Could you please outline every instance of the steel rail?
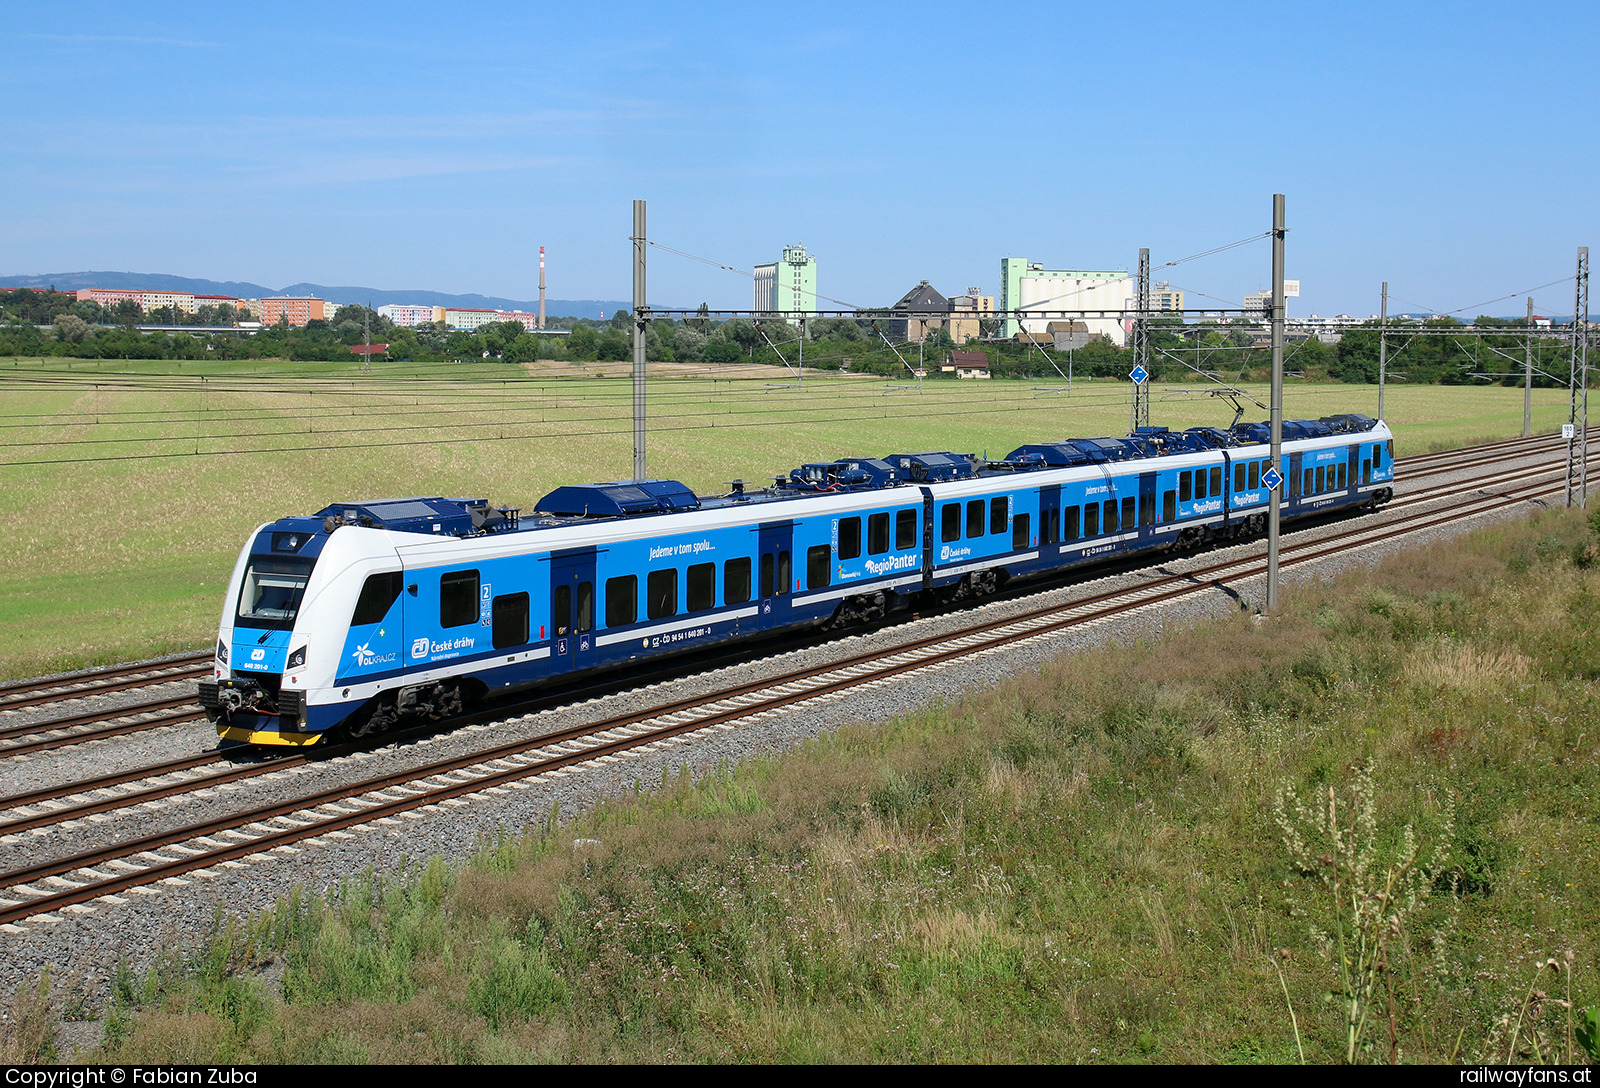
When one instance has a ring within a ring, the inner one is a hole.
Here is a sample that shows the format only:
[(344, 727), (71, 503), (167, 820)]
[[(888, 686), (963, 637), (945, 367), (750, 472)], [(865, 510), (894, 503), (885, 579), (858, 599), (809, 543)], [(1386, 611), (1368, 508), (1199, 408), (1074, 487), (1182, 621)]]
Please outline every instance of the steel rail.
[[(62, 700), (109, 691), (127, 689), (111, 686), (111, 682), (148, 673), (155, 674), (162, 670), (187, 670), (205, 671), (205, 664), (213, 659), (209, 651), (158, 661), (130, 663), (91, 669), (55, 677), (0, 684), (0, 711), (32, 704), (18, 700), (33, 693), (63, 689)], [(158, 675), (147, 681), (125, 687), (147, 686), (175, 678), (170, 675)], [(90, 687), (68, 691), (63, 690), (79, 684), (95, 685)]]
[(52, 705), (95, 696), (109, 695), (167, 683), (194, 679), (208, 674), (211, 670), (211, 655), (207, 654), (203, 663), (127, 680), (110, 681), (68, 689), (42, 689), (36, 694), (26, 694), (10, 699), (0, 698), (0, 712)]

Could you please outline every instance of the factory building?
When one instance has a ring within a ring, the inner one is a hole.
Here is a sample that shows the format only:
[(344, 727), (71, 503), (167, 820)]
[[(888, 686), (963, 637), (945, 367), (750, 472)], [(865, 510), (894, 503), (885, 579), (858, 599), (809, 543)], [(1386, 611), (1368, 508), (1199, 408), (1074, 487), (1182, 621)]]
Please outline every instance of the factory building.
[(789, 320), (797, 320), (817, 309), (817, 280), (816, 259), (808, 255), (803, 245), (784, 246), (782, 259), (778, 262), (756, 266), (754, 270), (754, 311), (772, 313)]
[(950, 301), (927, 282), (923, 280), (904, 295), (891, 307), (889, 319), (885, 326), (887, 338), (897, 342), (920, 342), (933, 330), (943, 328), (950, 308)]
[(964, 344), (972, 339), (980, 339), (983, 335), (983, 321), (992, 319), (995, 297), (982, 295), (979, 287), (969, 287), (965, 295), (953, 296), (949, 299), (950, 318), (947, 328), (949, 335), (955, 344)]
[[(1047, 332), (1052, 313), (1062, 311), (1125, 311), (1135, 308), (1136, 281), (1125, 270), (1048, 270), (1041, 263), (1010, 257), (1001, 259), (1000, 310), (1037, 310), (1042, 315), (1038, 319), (1009, 317), (1003, 322), (1002, 335), (1009, 338), (1023, 332), (1042, 334)], [(1119, 347), (1126, 346), (1131, 319), (1111, 314), (1091, 315), (1074, 317), (1085, 324), (1089, 333), (1102, 335)]]

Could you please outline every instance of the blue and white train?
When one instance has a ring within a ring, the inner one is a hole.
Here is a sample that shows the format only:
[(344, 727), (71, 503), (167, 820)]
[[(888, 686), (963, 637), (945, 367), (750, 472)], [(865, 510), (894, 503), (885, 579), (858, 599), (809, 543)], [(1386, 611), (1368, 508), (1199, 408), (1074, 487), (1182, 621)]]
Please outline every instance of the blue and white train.
[[(766, 488), (707, 497), (669, 480), (564, 486), (543, 497), (532, 515), (471, 499), (415, 498), (333, 504), (311, 517), (288, 517), (259, 527), (239, 556), (225, 599), (212, 679), (201, 683), (198, 697), (223, 738), (258, 745), (312, 745), (331, 735), (350, 739), (452, 714), (487, 696), (791, 627), (861, 623), (920, 601), (982, 597), (1009, 581), (1143, 551), (1184, 549), (1264, 531), (1269, 500), (1267, 425), (1246, 423), (1227, 430), (1144, 428), (1126, 438), (1077, 439), (1025, 445), (998, 462), (952, 453), (903, 454), (805, 465)], [(1393, 496), (1392, 436), (1386, 425), (1363, 415), (1284, 423), (1282, 516), (1286, 521), (1349, 506), (1375, 507)]]

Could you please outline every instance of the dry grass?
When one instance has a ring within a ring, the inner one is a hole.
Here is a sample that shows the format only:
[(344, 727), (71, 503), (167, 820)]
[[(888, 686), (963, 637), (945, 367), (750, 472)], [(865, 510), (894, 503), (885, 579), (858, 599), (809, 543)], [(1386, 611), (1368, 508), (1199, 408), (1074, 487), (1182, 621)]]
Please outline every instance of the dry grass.
[(1511, 649), (1497, 648), (1483, 649), (1449, 639), (1416, 647), (1406, 660), (1403, 669), (1405, 679), (1424, 688), (1450, 688), (1459, 691), (1472, 691), (1508, 681), (1520, 681), (1526, 679), (1533, 664), (1530, 658)]

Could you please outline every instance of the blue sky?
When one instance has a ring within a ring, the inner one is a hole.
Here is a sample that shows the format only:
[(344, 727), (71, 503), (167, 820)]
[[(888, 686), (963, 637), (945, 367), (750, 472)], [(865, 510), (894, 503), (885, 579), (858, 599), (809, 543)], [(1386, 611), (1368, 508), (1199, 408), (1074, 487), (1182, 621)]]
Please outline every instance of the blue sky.
[[(1598, 244), (1592, 66), (1600, 6), (1590, 4), (674, 4), (273, 4), (58, 5), (12, 0), (0, 42), (0, 275), (114, 268), (280, 285), (300, 281), (535, 297), (538, 245), (548, 246), (552, 298), (627, 298), (631, 199), (648, 199), (653, 240), (746, 269), (801, 241), (818, 256), (820, 291), (855, 304), (886, 304), (924, 277), (948, 294), (976, 285), (993, 294), (1001, 256), (1023, 256), (1053, 267), (1132, 267), (1143, 245), (1158, 264), (1266, 230), (1273, 191), (1288, 195), (1288, 275), (1304, 282), (1290, 313), (1374, 313), (1383, 279), (1400, 309), (1454, 310), (1571, 275), (1576, 245)], [(749, 279), (654, 251), (650, 275), (652, 302), (748, 307)], [(1267, 284), (1269, 252), (1264, 241), (1162, 272), (1177, 285), (1230, 301)], [(1571, 282), (1535, 293), (1541, 312), (1570, 312)], [(1486, 307), (1520, 314), (1521, 299)]]

